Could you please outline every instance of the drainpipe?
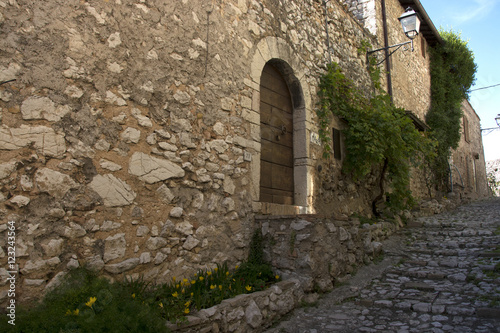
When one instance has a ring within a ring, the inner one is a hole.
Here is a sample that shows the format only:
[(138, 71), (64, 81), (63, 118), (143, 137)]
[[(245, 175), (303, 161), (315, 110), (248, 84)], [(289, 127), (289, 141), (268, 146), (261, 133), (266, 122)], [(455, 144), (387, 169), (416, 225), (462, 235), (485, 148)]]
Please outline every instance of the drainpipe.
[(382, 14), (383, 29), (384, 41), (385, 52), (386, 64), (387, 88), (387, 92), (391, 98), (391, 102), (393, 102), (392, 82), (390, 68), (391, 70), (389, 52), (388, 46), (389, 48), (388, 35), (387, 21), (386, 8), (386, 2), (385, 0), (381, 0)]

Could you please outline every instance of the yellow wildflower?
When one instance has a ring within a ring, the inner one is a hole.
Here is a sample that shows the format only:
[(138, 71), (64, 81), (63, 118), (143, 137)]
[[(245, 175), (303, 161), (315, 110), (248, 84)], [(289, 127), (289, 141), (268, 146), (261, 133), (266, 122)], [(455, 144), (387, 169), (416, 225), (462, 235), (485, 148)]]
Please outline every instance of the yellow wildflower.
[(163, 305), (161, 301), (159, 304), (160, 309), (161, 308), (163, 308)]
[(91, 307), (92, 307), (92, 306), (96, 301), (96, 297), (90, 297), (89, 301), (85, 303), (86, 306)]
[(218, 270), (217, 266), (215, 269), (214, 267), (214, 271), (217, 272)]
[(222, 290), (222, 285), (219, 285), (219, 290)]
[(72, 312), (68, 309), (66, 313), (65, 314), (66, 316), (71, 315)]
[(185, 289), (183, 288), (181, 291), (182, 295), (183, 294), (185, 293)]
[(176, 298), (177, 296), (178, 298), (178, 292), (177, 291), (173, 293), (172, 296)]
[(133, 300), (134, 298), (135, 300), (136, 295), (134, 292), (132, 295)]
[(189, 307), (191, 303), (191, 301), (187, 301), (185, 304), (186, 307)]
[(212, 290), (216, 288), (216, 286), (214, 285), (210, 285), (210, 289)]
[(180, 285), (178, 284), (176, 284), (176, 288), (179, 289), (180, 287)]
[(73, 311), (74, 316), (75, 315), (79, 315), (79, 309), (77, 309)]
[(176, 277), (174, 276), (173, 275), (172, 279), (175, 283), (176, 280)]
[(229, 275), (229, 271), (227, 271), (226, 274), (227, 277)]
[(209, 276), (213, 273), (210, 271), (209, 271), (207, 272), (207, 276)]
[(195, 280), (191, 280), (191, 284), (195, 285), (194, 284), (197, 282)]
[(203, 281), (204, 279), (203, 275), (202, 277), (201, 275), (199, 278), (200, 281)]
[(237, 265), (236, 264), (235, 269), (238, 269), (240, 267)]
[(190, 311), (189, 308), (185, 308), (184, 312), (185, 314), (189, 314)]
[(279, 275), (277, 275), (274, 277), (278, 280), (280, 278)]
[(189, 283), (188, 279), (184, 278), (183, 281), (184, 284), (188, 284)]
[(244, 288), (248, 291), (251, 291), (252, 289), (252, 287), (248, 285)]

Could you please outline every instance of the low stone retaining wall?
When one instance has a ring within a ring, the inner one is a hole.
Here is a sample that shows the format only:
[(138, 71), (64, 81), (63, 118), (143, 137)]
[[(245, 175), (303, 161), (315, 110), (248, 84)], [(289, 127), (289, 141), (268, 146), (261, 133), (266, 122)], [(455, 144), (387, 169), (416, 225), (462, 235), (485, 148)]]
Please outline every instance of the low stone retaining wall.
[(282, 281), (272, 286), (266, 290), (249, 294), (245, 294), (226, 300), (219, 304), (210, 308), (201, 310), (187, 317), (187, 322), (178, 325), (170, 323), (167, 326), (174, 332), (190, 333), (227, 332), (236, 332), (240, 333), (251, 332), (260, 332), (292, 310), (298, 305), (304, 295), (303, 291), (298, 280), (292, 279), (286, 281)]
[(369, 262), (382, 252), (382, 241), (399, 229), (403, 225), (398, 221), (386, 222), (382, 221), (374, 224), (362, 224), (359, 219), (354, 218), (344, 221), (308, 215), (302, 216), (262, 216), (257, 219), (260, 223), (265, 241), (265, 253), (267, 258), (283, 279), (297, 278), (305, 292), (331, 290), (336, 282), (340, 282), (354, 272), (356, 268)]

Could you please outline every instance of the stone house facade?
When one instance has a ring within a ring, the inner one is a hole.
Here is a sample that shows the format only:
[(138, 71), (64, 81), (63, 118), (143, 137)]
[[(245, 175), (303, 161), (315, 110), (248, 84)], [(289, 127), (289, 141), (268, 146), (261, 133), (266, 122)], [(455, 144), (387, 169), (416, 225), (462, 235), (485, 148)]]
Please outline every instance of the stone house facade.
[(463, 115), (462, 122), (462, 133), (458, 148), (452, 152), (450, 163), (451, 169), (451, 179), (453, 187), (451, 192), (462, 200), (473, 200), (488, 196), (488, 186), (484, 153), (481, 136), (480, 119), (468, 101), (464, 100), (462, 104)]
[[(224, 261), (235, 263), (245, 259), (250, 236), (259, 223), (254, 217), (268, 215), (319, 214), (345, 220), (353, 213), (368, 215), (378, 177), (374, 175), (354, 184), (340, 172), (342, 162), (341, 121), (332, 118), (332, 135), (337, 142), (337, 154), (329, 160), (323, 159), (315, 112), (318, 82), (327, 61), (334, 60), (359, 87), (370, 87), (365, 54), (357, 53), (365, 39), (375, 47), (383, 47), (385, 34), (389, 45), (407, 40), (397, 19), (409, 4), (423, 16), (422, 33), (414, 40), (415, 52), (396, 52), (390, 59), (385, 84), (391, 86), (395, 104), (410, 111), (416, 123), (422, 123), (430, 104), (429, 48), (440, 39), (418, 0), (355, 1), (281, 0), (172, 0), (48, 1), (0, 0), (0, 220), (1, 302), (6, 301), (7, 226), (10, 221), (16, 225), (16, 268), (19, 272), (18, 298), (25, 301), (56, 284), (69, 269), (83, 265), (113, 278), (125, 274), (161, 282)], [(416, 198), (424, 198), (427, 194), (417, 176), (412, 184)]]

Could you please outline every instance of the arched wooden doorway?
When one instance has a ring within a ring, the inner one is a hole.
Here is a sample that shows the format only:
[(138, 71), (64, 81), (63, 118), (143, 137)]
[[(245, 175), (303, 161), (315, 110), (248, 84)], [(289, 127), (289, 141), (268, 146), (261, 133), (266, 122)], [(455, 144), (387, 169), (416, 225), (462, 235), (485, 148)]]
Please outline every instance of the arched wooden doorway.
[(267, 63), (263, 70), (260, 82), (261, 156), (260, 189), (260, 201), (281, 204), (294, 205), (294, 185), (293, 112), (292, 100), (288, 85), (279, 70), (271, 64)]

